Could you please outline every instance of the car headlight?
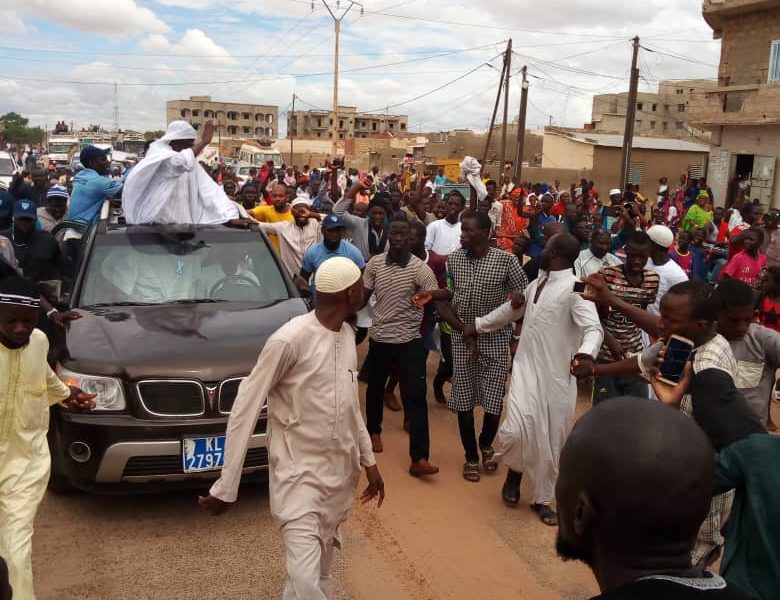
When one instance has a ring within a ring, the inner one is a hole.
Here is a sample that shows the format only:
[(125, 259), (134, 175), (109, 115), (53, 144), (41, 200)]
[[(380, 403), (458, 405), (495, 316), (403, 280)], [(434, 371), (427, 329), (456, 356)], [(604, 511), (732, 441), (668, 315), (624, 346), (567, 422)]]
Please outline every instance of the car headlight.
[(59, 377), (68, 385), (72, 385), (81, 388), (85, 393), (96, 394), (95, 400), (96, 406), (95, 410), (118, 411), (126, 409), (126, 404), (121, 381), (115, 378), (109, 377), (89, 375), (73, 372), (61, 367), (59, 373)]

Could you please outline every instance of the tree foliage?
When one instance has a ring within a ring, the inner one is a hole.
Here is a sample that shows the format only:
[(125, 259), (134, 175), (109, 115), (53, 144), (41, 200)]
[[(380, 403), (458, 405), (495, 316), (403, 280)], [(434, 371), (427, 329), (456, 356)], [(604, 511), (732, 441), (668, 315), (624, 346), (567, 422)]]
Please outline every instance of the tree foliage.
[(14, 144), (36, 144), (44, 142), (44, 131), (39, 127), (28, 127), (29, 120), (15, 112), (10, 112), (0, 116), (0, 120), (4, 127), (4, 135), (5, 141)]
[(155, 131), (147, 131), (144, 133), (144, 137), (147, 141), (151, 140), (155, 140), (161, 138), (165, 133), (165, 132), (161, 130), (157, 130)]

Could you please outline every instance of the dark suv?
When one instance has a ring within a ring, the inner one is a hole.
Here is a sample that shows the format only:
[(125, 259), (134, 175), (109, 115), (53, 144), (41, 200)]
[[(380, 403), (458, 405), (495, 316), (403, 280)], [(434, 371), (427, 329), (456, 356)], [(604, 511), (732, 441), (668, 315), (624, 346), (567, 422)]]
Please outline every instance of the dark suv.
[[(241, 380), (251, 371), (267, 338), (282, 324), (308, 310), (262, 232), (255, 230), (237, 230), (222, 226), (172, 225), (124, 226), (116, 216), (108, 218), (107, 204), (98, 222), (82, 234), (80, 266), (76, 269), (69, 305), (83, 316), (68, 326), (60, 356), (60, 377), (96, 395), (97, 410), (86, 414), (76, 414), (54, 408), (49, 438), (52, 456), (51, 489), (73, 487), (89, 490), (134, 489), (146, 491), (184, 482), (199, 482), (217, 477), (223, 460), (225, 425)], [(260, 415), (244, 463), (245, 475), (267, 469), (266, 418)]]

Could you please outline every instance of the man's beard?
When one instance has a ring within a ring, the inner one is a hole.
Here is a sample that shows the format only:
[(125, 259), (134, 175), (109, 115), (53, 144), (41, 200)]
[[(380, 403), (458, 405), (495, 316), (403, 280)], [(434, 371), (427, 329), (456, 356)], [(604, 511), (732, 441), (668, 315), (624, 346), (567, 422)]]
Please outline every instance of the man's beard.
[(593, 556), (590, 549), (581, 549), (577, 548), (564, 539), (559, 529), (556, 538), (556, 553), (564, 560), (578, 560), (592, 567), (593, 561)]

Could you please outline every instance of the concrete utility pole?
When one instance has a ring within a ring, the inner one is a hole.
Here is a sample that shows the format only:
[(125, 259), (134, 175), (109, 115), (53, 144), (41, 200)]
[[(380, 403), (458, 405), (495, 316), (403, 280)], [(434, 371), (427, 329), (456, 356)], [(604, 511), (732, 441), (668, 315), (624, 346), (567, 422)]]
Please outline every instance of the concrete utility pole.
[(321, 0), (323, 4), (330, 14), (334, 21), (335, 42), (334, 61), (333, 105), (332, 144), (332, 157), (336, 157), (338, 145), (339, 118), (338, 113), (338, 86), (339, 64), (339, 51), (341, 22), (355, 5), (360, 7), (361, 17), (365, 8), (360, 3), (350, 0), (345, 8), (341, 9), (341, 0), (336, 0), (336, 12), (329, 7), (328, 0)]
[(490, 124), (488, 131), (488, 135), (481, 163), (484, 170), (487, 158), (489, 147), (492, 140), (493, 130), (499, 104), (500, 103), (502, 87), (505, 83), (508, 84), (509, 71), (508, 70), (508, 57), (511, 50), (511, 39), (507, 46), (507, 50), (504, 55), (503, 67), (501, 72), (501, 76)]
[(527, 79), (527, 66), (523, 66), (522, 71), (522, 83), (520, 105), (520, 110), (518, 120), (518, 126), (515, 157), (514, 164), (514, 178), (518, 185), (520, 184), (520, 179), (522, 172), (522, 164), (524, 152), (524, 141), (527, 112), (528, 89), (529, 85)]
[(628, 182), (630, 173), (632, 146), (635, 124), (639, 71), (637, 67), (639, 46), (639, 36), (633, 37), (633, 50), (630, 83), (623, 144), (621, 166), (621, 189), (624, 190)]
[[(288, 135), (290, 138), (290, 163), (294, 165), (294, 139), (297, 132), (298, 125), (297, 118), (294, 113), (295, 113), (295, 104), (296, 96), (294, 93), (292, 99), (292, 104), (291, 113), (295, 121), (295, 128), (294, 133), (290, 134), (288, 130)], [(290, 120), (288, 117), (288, 125)]]
[(507, 183), (501, 181), (504, 175), (504, 166), (506, 162), (507, 129), (508, 127), (508, 113), (509, 95), (511, 76), (512, 39), (510, 37), (508, 44), (505, 57), (506, 67), (504, 94), (503, 119), (501, 151), (501, 159), (497, 181), (500, 190), (501, 183)]

